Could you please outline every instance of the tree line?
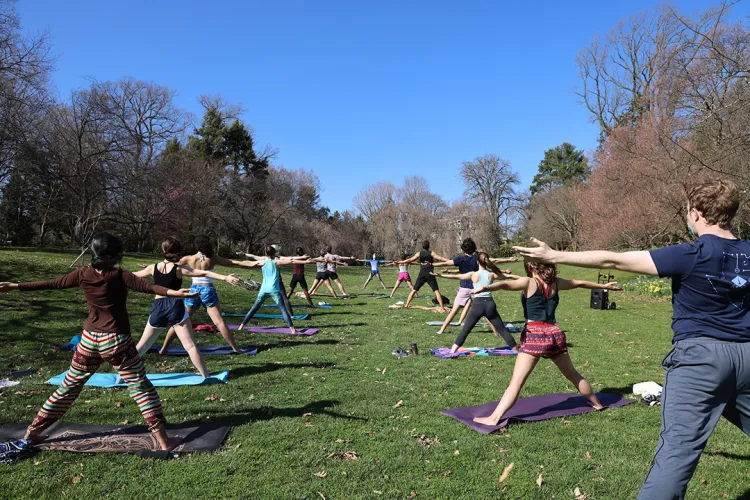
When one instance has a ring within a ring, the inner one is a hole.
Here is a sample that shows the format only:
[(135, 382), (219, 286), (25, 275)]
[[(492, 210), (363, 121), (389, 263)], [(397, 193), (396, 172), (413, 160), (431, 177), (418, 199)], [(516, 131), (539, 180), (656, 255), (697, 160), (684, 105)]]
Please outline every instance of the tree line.
[(575, 58), (581, 81), (576, 93), (601, 131), (598, 146), (588, 154), (565, 142), (545, 151), (529, 190), (521, 188), (518, 174), (509, 162), (496, 154), (484, 154), (458, 166), (464, 197), (450, 204), (431, 191), (426, 178), (408, 177), (399, 185), (385, 181), (364, 188), (355, 198), (351, 212), (332, 212), (321, 204), (319, 181), (313, 172), (287, 169), (275, 163), (275, 150), (257, 145), (251, 127), (241, 120), (244, 109), (217, 96), (200, 96), (203, 114), (198, 123), (174, 102), (174, 91), (156, 83), (127, 78), (103, 82), (95, 80), (59, 100), (49, 79), (54, 65), (48, 34), (25, 35), (11, 0), (0, 0), (0, 240), (18, 245), (83, 247), (97, 230), (110, 230), (123, 236), (130, 251), (152, 252), (164, 235), (176, 235), (188, 245), (198, 235), (209, 234), (223, 251), (256, 250), (266, 242), (280, 243), (287, 252), (304, 241), (308, 253), (329, 244), (342, 254), (379, 254), (393, 258), (410, 253), (421, 240), (430, 239), (438, 252), (453, 253), (464, 237), (471, 236), (493, 253), (506, 253), (510, 243), (534, 235), (559, 248), (646, 248), (687, 239), (683, 191), (696, 179), (709, 174), (731, 179), (741, 187), (744, 208), (735, 220), (735, 230), (745, 238), (750, 232), (748, 153), (750, 149), (750, 28), (745, 20), (728, 21), (730, 4), (725, 2), (688, 18), (666, 4), (623, 19), (605, 35), (596, 35)]

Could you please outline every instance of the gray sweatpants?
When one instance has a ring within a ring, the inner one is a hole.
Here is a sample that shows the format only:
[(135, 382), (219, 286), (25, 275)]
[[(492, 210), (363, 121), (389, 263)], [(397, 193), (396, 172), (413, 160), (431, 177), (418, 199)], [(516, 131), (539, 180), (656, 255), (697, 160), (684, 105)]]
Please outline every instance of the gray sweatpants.
[(682, 499), (704, 448), (719, 419), (722, 415), (750, 436), (750, 343), (730, 342), (704, 337), (681, 340), (675, 343), (663, 362), (666, 373), (661, 401), (662, 409), (662, 425), (653, 465), (638, 495), (638, 499)]

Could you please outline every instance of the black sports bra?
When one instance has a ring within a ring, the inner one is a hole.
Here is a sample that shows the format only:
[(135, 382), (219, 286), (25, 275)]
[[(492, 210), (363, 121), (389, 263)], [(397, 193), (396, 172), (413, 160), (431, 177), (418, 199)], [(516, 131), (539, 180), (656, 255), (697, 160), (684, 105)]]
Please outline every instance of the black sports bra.
[(155, 284), (174, 290), (179, 290), (182, 286), (182, 278), (177, 276), (177, 265), (173, 263), (172, 269), (166, 273), (162, 273), (159, 269), (159, 263), (154, 266), (153, 276)]

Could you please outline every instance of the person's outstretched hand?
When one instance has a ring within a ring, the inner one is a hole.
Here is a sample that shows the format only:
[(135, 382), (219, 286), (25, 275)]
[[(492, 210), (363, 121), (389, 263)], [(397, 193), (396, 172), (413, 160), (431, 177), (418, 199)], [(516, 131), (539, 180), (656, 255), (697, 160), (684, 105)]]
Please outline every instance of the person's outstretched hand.
[(482, 287), (472, 290), (471, 294), (473, 295), (476, 294), (480, 293), (489, 292), (490, 291), (488, 286), (482, 286)]
[(17, 288), (17, 285), (13, 283), (7, 282), (0, 282), (0, 293), (7, 293)]
[(225, 282), (233, 286), (237, 286), (241, 284), (242, 280), (237, 277), (237, 276), (233, 274), (226, 277)]
[(623, 291), (623, 288), (618, 286), (618, 282), (610, 282), (606, 284), (604, 289), (612, 291)]
[(531, 237), (529, 241), (538, 246), (534, 247), (528, 247), (512, 246), (513, 250), (517, 252), (525, 258), (533, 262), (552, 263), (555, 251), (549, 247), (546, 243)]
[(201, 295), (200, 294), (199, 292), (191, 292), (189, 288), (184, 288), (179, 290), (178, 291), (177, 289), (175, 297), (186, 298), (197, 298)]
[(431, 272), (430, 271), (430, 275), (433, 276), (438, 277), (442, 277), (442, 274), (441, 273)]
[(514, 272), (510, 269), (500, 269), (500, 271), (504, 274), (508, 275), (513, 273)]

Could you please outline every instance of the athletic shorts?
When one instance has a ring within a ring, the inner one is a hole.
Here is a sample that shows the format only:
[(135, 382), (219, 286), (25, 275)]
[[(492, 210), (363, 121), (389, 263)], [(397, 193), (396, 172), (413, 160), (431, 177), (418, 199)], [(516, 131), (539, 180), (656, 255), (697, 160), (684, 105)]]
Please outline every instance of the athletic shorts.
[(371, 275), (377, 275), (379, 274), (379, 270), (371, 270)]
[(399, 272), (397, 280), (399, 282), (404, 282), (411, 281), (411, 278), (408, 272)]
[(219, 303), (219, 298), (213, 285), (207, 284), (193, 284), (190, 288), (190, 293), (199, 292), (200, 296), (197, 298), (187, 298), (183, 300), (186, 306), (194, 310), (200, 309), (201, 305), (205, 306), (207, 308), (213, 307)]
[(292, 279), (290, 285), (290, 289), (296, 287), (294, 286), (299, 285), (302, 289), (307, 290), (308, 288), (307, 282), (304, 274), (293, 274)]
[(151, 313), (148, 320), (148, 324), (154, 328), (166, 328), (175, 325), (179, 325), (189, 318), (185, 305), (182, 299), (168, 297), (154, 300)]
[(438, 291), (439, 287), (436, 278), (430, 274), (430, 270), (425, 271), (421, 270), (416, 281), (414, 285), (414, 290), (418, 291), (423, 285), (428, 284), (433, 291)]
[(330, 270), (326, 272), (326, 274), (328, 279), (335, 280), (339, 279), (339, 278), (338, 274), (334, 271), (330, 271)]
[(469, 300), (473, 298), (472, 292), (474, 288), (467, 288), (459, 287), (456, 296), (454, 300), (454, 304), (456, 304), (462, 307), (466, 306)]
[(328, 279), (328, 275), (326, 271), (322, 271), (324, 272), (317, 272), (316, 275), (315, 279), (318, 280), (324, 281)]

